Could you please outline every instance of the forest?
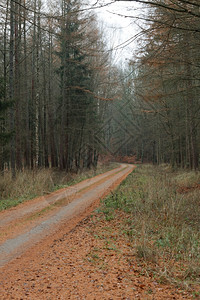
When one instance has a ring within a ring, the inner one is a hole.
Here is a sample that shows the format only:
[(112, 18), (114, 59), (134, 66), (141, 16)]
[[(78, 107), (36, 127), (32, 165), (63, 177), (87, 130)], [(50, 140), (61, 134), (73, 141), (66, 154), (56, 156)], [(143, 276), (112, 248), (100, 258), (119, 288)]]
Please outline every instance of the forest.
[(137, 40), (137, 51), (132, 53), (132, 58), (122, 67), (112, 62), (112, 52), (108, 50), (105, 35), (94, 10), (86, 8), (80, 0), (58, 0), (54, 1), (30, 0), (2, 0), (0, 6), (0, 166), (2, 174), (6, 170), (11, 170), (14, 179), (17, 170), (45, 168), (56, 168), (69, 172), (96, 167), (100, 155), (122, 156), (134, 156), (138, 162), (168, 163), (172, 166), (197, 170), (199, 166), (200, 126), (200, 6), (199, 0), (159, 0), (129, 1), (131, 6), (139, 2), (144, 9), (141, 15), (126, 15), (141, 28)]

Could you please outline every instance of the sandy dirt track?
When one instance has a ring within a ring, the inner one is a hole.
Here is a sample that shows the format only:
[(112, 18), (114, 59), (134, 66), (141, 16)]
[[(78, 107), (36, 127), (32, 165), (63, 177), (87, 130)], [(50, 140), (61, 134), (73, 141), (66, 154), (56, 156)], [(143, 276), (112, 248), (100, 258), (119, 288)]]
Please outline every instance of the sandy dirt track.
[(59, 191), (23, 204), (4, 212), (0, 213), (0, 230), (1, 234), (0, 239), (0, 267), (2, 267), (13, 259), (18, 257), (32, 246), (48, 236), (56, 233), (62, 225), (69, 227), (75, 226), (80, 219), (82, 215), (88, 215), (93, 207), (98, 204), (99, 200), (107, 194), (127, 176), (135, 167), (131, 165), (122, 164), (118, 168), (84, 181), (71, 187)]
[(7, 211), (0, 213), (1, 238), (0, 247), (1, 258), (0, 277), (0, 300), (36, 300), (58, 300), (77, 300), (133, 300), (137, 299), (146, 300), (174, 300), (194, 299), (192, 295), (172, 285), (159, 283), (150, 271), (146, 272), (147, 267), (144, 262), (139, 260), (134, 256), (132, 246), (126, 235), (122, 233), (122, 225), (128, 215), (118, 210), (114, 219), (108, 221), (99, 209), (95, 210), (99, 205), (100, 199), (107, 194), (114, 188), (133, 170), (134, 166), (124, 164), (113, 170), (84, 181), (72, 187), (58, 191), (52, 194), (29, 201)]

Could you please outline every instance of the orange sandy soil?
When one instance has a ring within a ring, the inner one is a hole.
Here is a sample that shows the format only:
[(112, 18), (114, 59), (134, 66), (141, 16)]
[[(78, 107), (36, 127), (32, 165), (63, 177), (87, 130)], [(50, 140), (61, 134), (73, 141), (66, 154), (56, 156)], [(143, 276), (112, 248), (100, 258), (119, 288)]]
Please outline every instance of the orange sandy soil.
[[(83, 181), (77, 184), (70, 186), (40, 197), (35, 198), (30, 201), (26, 201), (18, 205), (17, 207), (13, 207), (7, 210), (0, 212), (0, 218), (4, 219), (4, 218), (8, 217), (8, 222), (2, 224), (2, 227), (0, 221), (0, 244), (4, 242), (8, 239), (13, 238), (20, 234), (29, 230), (35, 226), (39, 223), (49, 218), (53, 215), (59, 210), (61, 206), (65, 206), (74, 200), (77, 196), (79, 197), (89, 190), (93, 189), (95, 198), (97, 198), (95, 189), (99, 184), (100, 182), (107, 181), (120, 171), (123, 171), (123, 164), (118, 167), (103, 174), (100, 174), (92, 178)], [(121, 183), (136, 166), (130, 166), (128, 172), (122, 176), (109, 188), (105, 189), (104, 193), (101, 197), (105, 197), (107, 194)], [(74, 221), (73, 225), (80, 221), (83, 216), (89, 215), (95, 207), (99, 206), (99, 199), (94, 201), (90, 208), (81, 216), (75, 220), (74, 215), (73, 217)], [(74, 190), (73, 194), (67, 197), (64, 193), (68, 190)], [(60, 200), (59, 199), (52, 202), (50, 198), (60, 195), (62, 196)], [(95, 178), (99, 181), (95, 182), (88, 186), (86, 184)], [(71, 221), (67, 225), (69, 228), (71, 225)], [(26, 212), (28, 209), (28, 213)], [(21, 216), (20, 211), (22, 214)]]
[(78, 299), (82, 300), (87, 299), (124, 299), (128, 300), (141, 299), (194, 299), (190, 294), (181, 290), (177, 289), (173, 286), (161, 284), (154, 279), (152, 274), (145, 272), (144, 263), (136, 258), (133, 254), (133, 250), (126, 236), (122, 234), (120, 229), (121, 223), (127, 216), (123, 213), (119, 213), (118, 217), (108, 222), (104, 218), (102, 214), (94, 212), (92, 216), (84, 219), (75, 226), (60, 228), (57, 234), (39, 243), (19, 258), (13, 261), (0, 269), (1, 273), (0, 278), (0, 300), (17, 299)]

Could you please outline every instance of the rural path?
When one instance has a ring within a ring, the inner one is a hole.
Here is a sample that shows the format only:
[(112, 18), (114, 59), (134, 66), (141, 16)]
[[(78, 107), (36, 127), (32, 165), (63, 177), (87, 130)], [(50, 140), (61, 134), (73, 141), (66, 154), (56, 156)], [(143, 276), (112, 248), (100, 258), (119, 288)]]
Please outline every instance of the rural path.
[(12, 260), (20, 256), (28, 249), (47, 237), (56, 233), (62, 225), (71, 228), (77, 224), (82, 218), (91, 213), (92, 209), (98, 205), (100, 199), (106, 195), (124, 179), (134, 169), (134, 165), (122, 164), (117, 168), (105, 173), (83, 181), (75, 185), (58, 191), (49, 195), (34, 199), (34, 200), (26, 202), (16, 207), (0, 213), (0, 268)]
[(153, 271), (154, 265), (147, 266), (145, 262), (137, 259), (133, 251), (133, 247), (126, 235), (122, 231), (127, 221), (127, 214), (121, 211), (115, 212), (115, 217), (111, 220), (107, 220), (101, 210), (94, 211), (99, 206), (100, 200), (116, 187), (136, 167), (126, 164), (122, 164), (117, 168), (105, 173), (83, 181), (75, 185), (21, 204), (16, 207), (0, 213), (0, 300), (32, 300), (36, 299), (43, 300), (53, 300), (57, 299), (64, 300), (118, 300), (133, 300), (137, 299), (146, 300), (185, 300), (194, 299), (190, 293), (181, 290), (173, 285), (159, 282), (154, 277)]

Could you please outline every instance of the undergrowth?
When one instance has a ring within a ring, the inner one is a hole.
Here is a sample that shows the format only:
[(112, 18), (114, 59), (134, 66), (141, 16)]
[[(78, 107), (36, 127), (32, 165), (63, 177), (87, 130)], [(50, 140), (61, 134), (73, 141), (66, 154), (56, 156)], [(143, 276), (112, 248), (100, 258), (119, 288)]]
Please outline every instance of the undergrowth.
[[(107, 197), (103, 203), (99, 211), (103, 212), (106, 220), (108, 221), (118, 217), (118, 212), (123, 211), (126, 213), (126, 218), (118, 221), (122, 223), (122, 231), (130, 241), (133, 253), (137, 258), (148, 264), (153, 264), (153, 272), (158, 280), (163, 283), (173, 283), (182, 287), (188, 287), (199, 283), (200, 265), (200, 234), (199, 230), (200, 226), (200, 207), (199, 203), (200, 195), (200, 173), (181, 171), (174, 172), (166, 165), (156, 167), (149, 165), (144, 165), (139, 167), (131, 174), (127, 178), (116, 191)], [(197, 187), (189, 190), (188, 186)]]
[(0, 175), (0, 211), (13, 207), (23, 202), (34, 198), (57, 190), (77, 183), (81, 181), (99, 174), (103, 173), (112, 169), (119, 165), (112, 163), (108, 165), (101, 165), (97, 167), (97, 169), (86, 170), (78, 174), (62, 172), (58, 170), (50, 169), (27, 170), (21, 171), (16, 173), (16, 178), (14, 181), (12, 178), (11, 172), (5, 172), (4, 175)]

